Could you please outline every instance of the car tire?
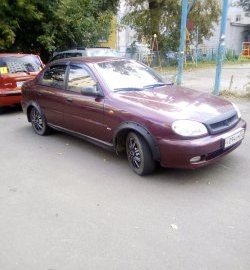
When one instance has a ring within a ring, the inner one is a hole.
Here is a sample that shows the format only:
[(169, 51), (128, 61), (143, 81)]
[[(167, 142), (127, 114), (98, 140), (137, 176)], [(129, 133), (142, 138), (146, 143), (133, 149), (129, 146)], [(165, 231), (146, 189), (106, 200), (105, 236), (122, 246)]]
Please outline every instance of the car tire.
[(33, 129), (35, 132), (37, 134), (42, 136), (47, 135), (49, 134), (51, 130), (48, 126), (44, 117), (41, 113), (37, 108), (33, 107), (30, 112), (30, 119)]
[(147, 143), (143, 137), (137, 133), (133, 132), (129, 132), (126, 139), (126, 150), (127, 156), (129, 163), (130, 166), (135, 173), (139, 175), (146, 175), (151, 173), (155, 170), (156, 164), (152, 157), (152, 154), (148, 144)]

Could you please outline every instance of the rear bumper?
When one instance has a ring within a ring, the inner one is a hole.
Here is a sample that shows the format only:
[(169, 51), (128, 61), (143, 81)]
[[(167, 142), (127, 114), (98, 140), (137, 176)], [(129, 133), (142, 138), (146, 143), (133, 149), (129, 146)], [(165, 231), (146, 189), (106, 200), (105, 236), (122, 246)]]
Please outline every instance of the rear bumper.
[(17, 104), (21, 102), (21, 90), (3, 90), (5, 91), (0, 91), (0, 107), (8, 106)]
[[(225, 137), (229, 136), (229, 134), (236, 130), (240, 128), (246, 129), (246, 123), (244, 120), (240, 120), (240, 121), (234, 128), (229, 131), (225, 132), (221, 134), (213, 135), (197, 139), (187, 140), (172, 140), (162, 139), (158, 141), (161, 157), (161, 165), (164, 167), (179, 168), (194, 169), (200, 167), (202, 167), (214, 162), (235, 149), (241, 144), (242, 140), (231, 146), (225, 149), (223, 144)], [(191, 163), (190, 159), (198, 156), (202, 157), (200, 161)]]

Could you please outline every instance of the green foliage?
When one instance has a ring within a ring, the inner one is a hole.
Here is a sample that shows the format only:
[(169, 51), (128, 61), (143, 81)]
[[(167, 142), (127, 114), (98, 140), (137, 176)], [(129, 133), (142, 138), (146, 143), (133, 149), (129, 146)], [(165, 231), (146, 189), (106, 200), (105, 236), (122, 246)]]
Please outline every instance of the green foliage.
[(36, 5), (32, 4), (29, 0), (15, 0), (11, 1), (5, 0), (1, 0), (0, 3), (0, 48), (7, 48), (14, 44), (15, 41), (19, 32), (23, 32), (23, 25), (25, 25), (29, 22), (39, 21), (42, 16), (41, 12), (37, 9)]
[(197, 38), (196, 35), (196, 30), (198, 26), (199, 36), (199, 43), (202, 43), (203, 38), (207, 38), (211, 37), (214, 23), (218, 23), (218, 20), (221, 14), (221, 9), (218, 3), (218, 1), (212, 0), (207, 0), (205, 1), (197, 1), (189, 15), (190, 21), (192, 21), (193, 26), (194, 26), (190, 33), (191, 35), (191, 43)]
[(99, 39), (103, 37), (107, 37), (110, 31), (111, 21), (116, 12), (119, 1), (115, 0), (110, 1), (104, 0), (14, 0), (0, 0), (0, 50), (15, 50), (29, 52), (33, 51), (46, 52), (48, 53), (53, 51), (57, 48), (63, 49), (78, 46), (91, 46), (96, 45)]
[(59, 5), (54, 14), (54, 20), (49, 23), (44, 23), (43, 26), (45, 34), (39, 37), (39, 41), (49, 50), (53, 50), (59, 47), (64, 49), (68, 47), (81, 46), (91, 46), (95, 45), (98, 41), (104, 34), (108, 35), (113, 14), (110, 10), (103, 11), (105, 10), (100, 11), (97, 4), (94, 2), (86, 0), (61, 0)]
[[(128, 25), (132, 28), (135, 29), (138, 35), (138, 39), (145, 38), (149, 44), (153, 34), (157, 34), (160, 49), (169, 50), (177, 50), (179, 43), (181, 16), (181, 1), (171, 0), (127, 0), (127, 3), (130, 8), (130, 12), (122, 18), (122, 24)], [(196, 28), (199, 27), (199, 41), (201, 42), (203, 38), (208, 38), (212, 33), (213, 28), (212, 25), (217, 22), (220, 14), (220, 7), (217, 0), (205, 0), (207, 1), (197, 0), (190, 13), (188, 18), (192, 26), (190, 30), (190, 43), (192, 43), (195, 37)]]

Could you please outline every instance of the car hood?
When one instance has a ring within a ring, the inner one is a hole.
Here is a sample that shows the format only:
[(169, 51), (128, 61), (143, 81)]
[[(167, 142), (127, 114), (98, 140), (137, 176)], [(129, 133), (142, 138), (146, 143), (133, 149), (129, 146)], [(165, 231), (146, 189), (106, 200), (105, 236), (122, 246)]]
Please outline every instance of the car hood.
[(182, 87), (169, 85), (162, 87), (158, 87), (154, 89), (139, 91), (123, 92), (115, 93), (118, 97), (128, 105), (138, 109), (138, 113), (146, 113), (163, 117), (167, 116), (171, 119), (190, 119), (202, 122), (206, 122), (221, 116), (224, 114), (235, 111), (233, 105), (228, 101), (222, 98), (198, 91)]

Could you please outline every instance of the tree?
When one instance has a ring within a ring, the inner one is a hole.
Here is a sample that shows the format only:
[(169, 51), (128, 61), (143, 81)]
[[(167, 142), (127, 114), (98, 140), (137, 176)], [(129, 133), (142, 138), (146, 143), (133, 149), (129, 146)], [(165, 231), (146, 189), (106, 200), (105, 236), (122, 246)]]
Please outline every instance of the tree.
[[(181, 17), (181, 7), (182, 1), (170, 0), (127, 0), (127, 3), (130, 7), (131, 11), (124, 16), (122, 22), (127, 25), (136, 30), (138, 38), (145, 37), (149, 44), (153, 34), (157, 34), (160, 49), (171, 50), (177, 50), (179, 42)], [(191, 26), (190, 33), (191, 44), (196, 27), (199, 26), (200, 43), (203, 38), (207, 38), (212, 35), (213, 23), (217, 23), (220, 13), (220, 7), (217, 0), (207, 0), (205, 1), (197, 0), (188, 17)]]
[(57, 48), (65, 49), (66, 48), (80, 46), (91, 46), (96, 45), (99, 39), (103, 37), (107, 37), (110, 31), (111, 21), (117, 10), (119, 0), (113, 0), (111, 1), (103, 0), (24, 0), (0, 0), (0, 49), (5, 50), (11, 50), (27, 52), (39, 52), (46, 56)]
[(43, 22), (43, 26), (44, 34), (38, 38), (39, 42), (47, 49), (51, 52), (57, 48), (63, 49), (71, 47), (82, 46), (94, 46), (102, 36), (109, 36), (111, 20), (114, 14), (111, 10), (105, 8), (100, 3), (100, 1), (78, 0), (61, 0), (58, 5), (53, 14), (54, 15), (53, 19), (48, 22)]
[(250, 11), (250, 0), (240, 0), (239, 3), (239, 5), (243, 7), (244, 11)]
[(31, 1), (25, 0), (15, 0), (11, 1), (5, 0), (1, 0), (0, 3), (0, 49), (4, 49), (12, 46), (15, 42), (19, 32), (22, 33), (24, 29), (24, 25), (27, 25), (28, 22), (32, 24), (32, 22), (40, 20), (42, 16), (41, 12), (37, 8), (36, 4)]

